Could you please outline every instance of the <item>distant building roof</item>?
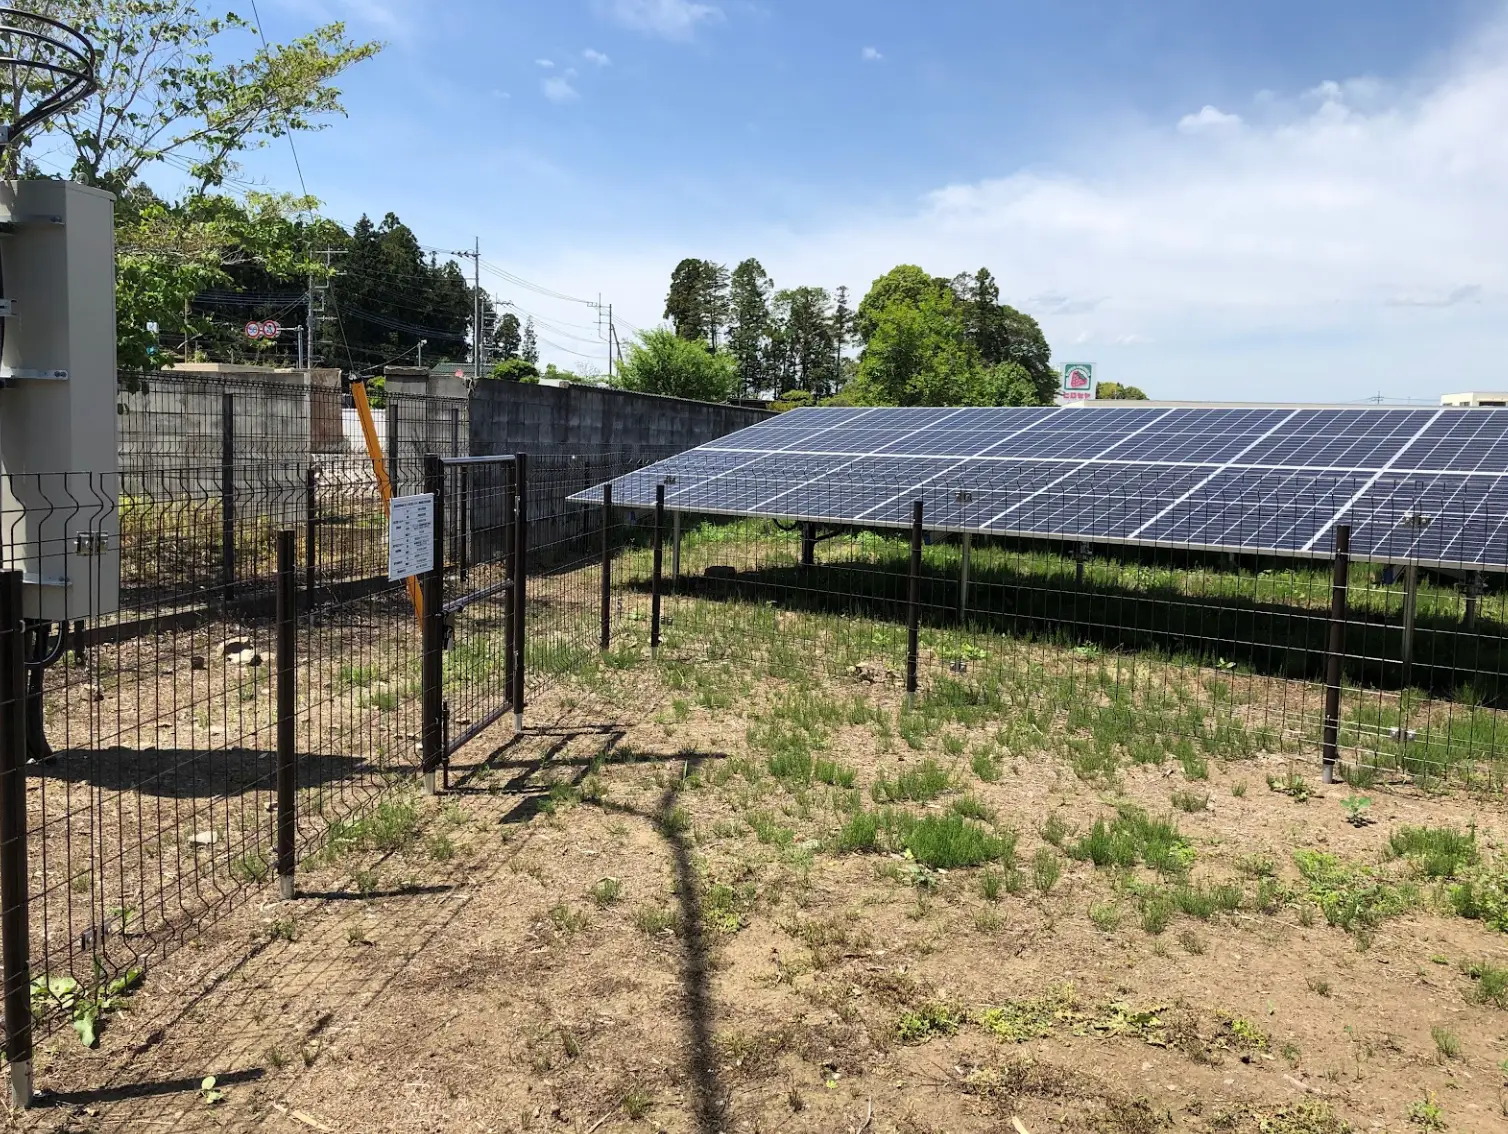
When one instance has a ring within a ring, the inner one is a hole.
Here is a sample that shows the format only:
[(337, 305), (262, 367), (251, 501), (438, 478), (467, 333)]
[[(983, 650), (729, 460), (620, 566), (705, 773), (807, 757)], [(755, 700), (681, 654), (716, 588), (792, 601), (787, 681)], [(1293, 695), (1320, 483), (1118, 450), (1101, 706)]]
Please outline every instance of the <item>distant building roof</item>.
[(1466, 392), (1444, 394), (1441, 398), (1441, 406), (1495, 407), (1508, 406), (1508, 392), (1492, 392), (1470, 391)]

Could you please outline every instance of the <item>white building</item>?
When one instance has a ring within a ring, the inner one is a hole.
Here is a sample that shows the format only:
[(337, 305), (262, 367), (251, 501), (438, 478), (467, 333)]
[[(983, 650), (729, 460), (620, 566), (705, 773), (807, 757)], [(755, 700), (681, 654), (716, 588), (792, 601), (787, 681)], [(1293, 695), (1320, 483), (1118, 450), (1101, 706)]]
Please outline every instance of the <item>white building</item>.
[(1441, 395), (1441, 406), (1464, 407), (1508, 407), (1508, 392), (1491, 392), (1472, 391)]

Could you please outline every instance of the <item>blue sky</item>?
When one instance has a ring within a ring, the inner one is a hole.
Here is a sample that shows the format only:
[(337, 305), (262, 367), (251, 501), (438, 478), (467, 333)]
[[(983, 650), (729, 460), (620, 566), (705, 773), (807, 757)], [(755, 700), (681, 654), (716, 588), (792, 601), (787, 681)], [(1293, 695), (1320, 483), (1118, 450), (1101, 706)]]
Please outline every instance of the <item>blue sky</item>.
[[(1005, 298), (1041, 318), (1058, 360), (1094, 360), (1102, 373), (1169, 397), (1352, 399), (1372, 394), (1434, 398), (1444, 389), (1502, 387), (1508, 288), (1508, 146), (1508, 14), (1501, 0), (940, 0), (493, 0), (259, 0), (268, 35), (284, 39), (330, 17), (389, 46), (344, 81), (350, 117), (297, 143), (308, 187), (339, 220), (394, 210), (430, 245), (467, 248), (479, 236), (487, 263), (566, 295), (607, 299), (633, 328), (657, 323), (669, 270), (681, 256), (759, 257), (778, 284), (847, 285), (860, 295), (880, 272), (907, 260), (942, 275), (989, 265), (1001, 279)], [(545, 355), (564, 365), (603, 364), (591, 309), (524, 289), (489, 271), (488, 288), (552, 324)], [(297, 188), (285, 144), (247, 162), (248, 179)]]

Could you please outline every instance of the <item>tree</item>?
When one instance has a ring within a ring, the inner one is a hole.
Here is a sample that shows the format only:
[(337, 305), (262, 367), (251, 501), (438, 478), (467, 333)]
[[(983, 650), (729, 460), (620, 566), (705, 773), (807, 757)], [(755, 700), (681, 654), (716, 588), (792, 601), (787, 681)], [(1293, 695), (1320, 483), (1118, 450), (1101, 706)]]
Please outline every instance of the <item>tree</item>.
[[(321, 119), (344, 111), (334, 80), (351, 66), (378, 53), (381, 44), (352, 42), (341, 23), (329, 23), (285, 44), (264, 44), (252, 24), (233, 12), (207, 16), (195, 0), (53, 0), (46, 12), (75, 26), (98, 48), (100, 92), (51, 120), (29, 142), (43, 135), (61, 149), (74, 180), (120, 193), (136, 184), (143, 168), (163, 160), (188, 172), (199, 193), (218, 186), (237, 171), (236, 156), (286, 135), (322, 128)], [(11, 110), (52, 80), (39, 71), (14, 67), (4, 98)], [(15, 176), (18, 151), (6, 150), (0, 162), (0, 176)], [(34, 57), (47, 60), (48, 48), (34, 48)]]
[(855, 313), (849, 308), (849, 289), (845, 286), (839, 286), (836, 291), (836, 300), (831, 322), (831, 332), (835, 348), (834, 372), (837, 386), (843, 385), (843, 351), (852, 332)]
[(702, 343), (690, 341), (667, 329), (643, 331), (632, 344), (617, 376), (617, 385), (627, 390), (714, 402), (724, 402), (732, 395), (737, 381), (737, 365), (731, 354), (726, 351), (710, 352)]
[(968, 343), (952, 294), (929, 288), (915, 303), (899, 297), (879, 311), (870, 310), (868, 322), (868, 341), (853, 382), (844, 392), (846, 400), (855, 405), (939, 406), (967, 404), (979, 387), (979, 362), (972, 346)]
[(496, 363), (489, 374), (492, 379), (519, 382), (537, 382), (539, 378), (538, 368), (532, 363), (520, 358), (514, 357)]
[(673, 270), (664, 315), (671, 323), (679, 337), (692, 341), (704, 341), (712, 351), (717, 349), (720, 329), (728, 322), (730, 276), (725, 266), (694, 258), (685, 258)]
[(522, 334), (521, 325), (517, 315), (511, 312), (505, 312), (498, 320), (494, 340), (497, 351), (503, 361), (518, 359), (522, 345)]
[(536, 333), (531, 315), (526, 320), (523, 332), (520, 350), (520, 357), (526, 361), (537, 365), (539, 361), (539, 352)]
[(767, 347), (770, 329), (769, 295), (773, 285), (758, 260), (753, 258), (742, 261), (733, 271), (730, 278), (730, 321), (727, 338), (728, 347), (737, 367), (740, 397), (756, 396), (767, 387)]
[(817, 287), (799, 287), (778, 292), (774, 297), (772, 306), (776, 353), (779, 363), (777, 393), (781, 394), (790, 389), (806, 390), (820, 397), (832, 392), (837, 387), (836, 361), (830, 316), (830, 296), (825, 289)]
[(1147, 394), (1138, 387), (1119, 383), (1102, 381), (1096, 384), (1095, 395), (1096, 400), (1148, 400)]
[(895, 302), (917, 306), (928, 296), (952, 292), (949, 281), (928, 275), (923, 269), (914, 265), (901, 265), (875, 280), (854, 314), (853, 331), (863, 343), (867, 344), (872, 335), (880, 313)]

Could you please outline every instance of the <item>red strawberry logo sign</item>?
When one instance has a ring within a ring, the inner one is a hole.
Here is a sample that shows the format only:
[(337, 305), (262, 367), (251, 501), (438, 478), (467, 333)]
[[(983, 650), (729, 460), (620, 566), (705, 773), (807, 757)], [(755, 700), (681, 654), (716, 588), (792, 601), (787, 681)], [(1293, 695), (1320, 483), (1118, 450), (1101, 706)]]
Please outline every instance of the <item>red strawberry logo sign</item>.
[(1063, 387), (1064, 392), (1077, 391), (1089, 391), (1092, 386), (1092, 366), (1088, 364), (1071, 364), (1064, 365), (1063, 374)]
[(1089, 377), (1082, 369), (1074, 368), (1069, 371), (1068, 385), (1070, 389), (1088, 389), (1090, 382)]

